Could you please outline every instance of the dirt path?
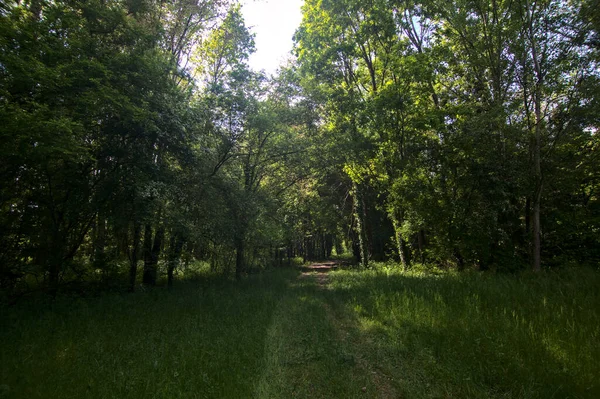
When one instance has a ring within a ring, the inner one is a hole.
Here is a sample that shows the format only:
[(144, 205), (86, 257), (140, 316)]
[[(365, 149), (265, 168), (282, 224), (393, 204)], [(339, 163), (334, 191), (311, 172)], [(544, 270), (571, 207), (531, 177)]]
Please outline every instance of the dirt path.
[(341, 331), (337, 313), (338, 307), (335, 303), (329, 286), (330, 272), (339, 265), (334, 262), (322, 262), (303, 267), (300, 274), (290, 282), (289, 290), (281, 297), (268, 330), (264, 354), (263, 371), (256, 388), (256, 398), (374, 398), (379, 397), (371, 376), (362, 369), (356, 362), (355, 348), (350, 347), (348, 340), (343, 338), (347, 331)]
[(319, 286), (319, 287), (324, 288), (327, 284), (329, 279), (327, 273), (338, 268), (339, 263), (335, 261), (327, 261), (323, 262), (317, 263), (302, 267), (302, 272), (299, 278), (303, 279), (306, 278), (310, 278), (314, 277), (315, 280)]
[[(397, 398), (401, 397), (395, 390), (390, 382), (391, 378), (380, 371), (376, 364), (371, 364), (366, 358), (358, 349), (359, 346), (357, 342), (353, 342), (355, 338), (348, 332), (353, 329), (353, 321), (335, 302), (327, 301), (323, 301), (320, 306), (324, 311), (329, 324), (332, 328), (333, 337), (336, 341), (344, 346), (353, 355), (349, 356), (353, 359), (353, 373), (366, 376), (372, 384), (370, 393), (367, 397), (388, 398)], [(316, 263), (303, 267), (299, 279), (314, 279), (319, 290), (326, 290), (329, 282), (329, 272), (335, 270), (340, 266), (339, 262), (331, 261)], [(363, 394), (367, 392), (367, 387), (362, 387)]]

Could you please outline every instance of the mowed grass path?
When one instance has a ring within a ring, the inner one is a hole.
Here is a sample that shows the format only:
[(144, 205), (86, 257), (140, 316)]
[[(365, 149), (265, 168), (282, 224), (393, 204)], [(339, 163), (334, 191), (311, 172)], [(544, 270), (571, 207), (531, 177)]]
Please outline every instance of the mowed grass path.
[(255, 275), (237, 283), (221, 280), (181, 283), (170, 291), (161, 288), (131, 295), (107, 294), (99, 298), (60, 300), (43, 307), (24, 303), (1, 311), (0, 350), (0, 398), (440, 398), (600, 398), (600, 274), (585, 270), (535, 275), (506, 276), (474, 273), (454, 274), (404, 274), (392, 268), (365, 271), (339, 270), (319, 279), (316, 273), (302, 275), (298, 269), (282, 269)]

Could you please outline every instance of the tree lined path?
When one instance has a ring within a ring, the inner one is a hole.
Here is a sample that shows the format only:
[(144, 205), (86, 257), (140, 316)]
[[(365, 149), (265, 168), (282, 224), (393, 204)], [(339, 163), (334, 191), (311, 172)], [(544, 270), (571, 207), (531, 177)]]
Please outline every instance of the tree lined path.
[(600, 259), (600, 171), (599, 167), (600, 59), (598, 20), (593, 0), (574, 0), (564, 4), (555, 0), (477, 1), (304, 0), (303, 17), (294, 37), (294, 57), (273, 76), (252, 69), (247, 62), (255, 50), (254, 36), (236, 0), (112, 1), (5, 1), (0, 8), (0, 298), (15, 298), (37, 290), (55, 294), (65, 287), (92, 285), (134, 291), (140, 285), (173, 284), (184, 264), (208, 262), (213, 272), (242, 276), (281, 263), (284, 258), (325, 259), (333, 253), (351, 252), (365, 270), (368, 263), (396, 259), (407, 270), (414, 264), (432, 263), (450, 268), (510, 271), (597, 264)]
[[(248, 61), (255, 50), (255, 36), (244, 20), (240, 0), (7, 0), (0, 5), (0, 397), (73, 397), (214, 398), (491, 397), (598, 397), (600, 220), (600, 27), (597, 0), (369, 0), (304, 0), (301, 22), (294, 35), (293, 57), (273, 75), (251, 69)], [(332, 260), (299, 268), (283, 267), (303, 260), (327, 259), (335, 253), (361, 265), (351, 270)]]

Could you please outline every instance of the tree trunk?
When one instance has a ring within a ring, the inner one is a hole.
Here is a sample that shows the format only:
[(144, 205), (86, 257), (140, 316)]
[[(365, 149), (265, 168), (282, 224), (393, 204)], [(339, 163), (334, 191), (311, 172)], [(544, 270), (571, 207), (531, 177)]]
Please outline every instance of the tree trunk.
[(173, 279), (173, 273), (179, 262), (183, 247), (185, 241), (183, 237), (180, 233), (174, 233), (171, 237), (170, 243), (170, 247), (169, 260), (167, 272), (168, 278), (168, 287), (172, 287)]
[(541, 270), (541, 226), (540, 222), (541, 196), (541, 183), (540, 186), (537, 190), (538, 192), (535, 194), (533, 208), (533, 262), (532, 266), (533, 270), (537, 272)]
[(164, 237), (165, 230), (163, 226), (160, 226), (157, 231), (155, 235), (151, 253), (152, 266), (151, 268), (153, 281), (152, 285), (155, 285), (157, 280), (157, 268), (158, 262), (163, 245)]
[(360, 261), (362, 267), (368, 268), (369, 266), (367, 243), (365, 224), (366, 222), (365, 218), (366, 214), (364, 207), (365, 204), (362, 198), (362, 193), (359, 185), (355, 182), (353, 182), (354, 199), (353, 203), (356, 222), (356, 229), (359, 243)]
[(453, 250), (453, 254), (457, 262), (457, 265), (458, 271), (464, 271), (465, 267), (465, 264), (464, 259), (458, 248), (459, 247), (454, 246)]
[(542, 99), (542, 88), (544, 79), (537, 50), (537, 45), (534, 32), (533, 20), (530, 5), (528, 0), (526, 0), (528, 29), (529, 39), (531, 47), (531, 56), (533, 63), (536, 80), (533, 94), (535, 119), (534, 140), (534, 146), (533, 150), (534, 160), (534, 175), (535, 183), (533, 199), (532, 231), (533, 249), (532, 269), (535, 271), (541, 271), (541, 227), (540, 222), (542, 183), (541, 158), (541, 134), (543, 119), (541, 107)]
[[(359, 263), (361, 259), (360, 245), (357, 231), (355, 226), (352, 227), (350, 234), (350, 244), (353, 256)], [(354, 222), (353, 225), (355, 224)]]
[(56, 228), (49, 237), (48, 246), (44, 252), (44, 261), (48, 274), (48, 286), (50, 295), (54, 297), (57, 294), (60, 281), (60, 276), (63, 266), (64, 258), (63, 253), (67, 251), (65, 249), (66, 245), (62, 233)]
[(326, 258), (328, 259), (331, 257), (333, 249), (333, 237), (331, 234), (327, 234), (325, 239), (326, 249)]
[(62, 260), (60, 256), (56, 255), (51, 255), (48, 260), (48, 273), (49, 292), (52, 297), (56, 296), (58, 289), (60, 277), (60, 272)]
[(530, 228), (531, 222), (530, 224), (531, 214), (531, 201), (529, 195), (526, 199), (525, 210), (525, 235), (531, 234), (530, 233)]
[(424, 264), (425, 262), (425, 255), (424, 251), (425, 243), (425, 234), (423, 229), (420, 229), (417, 235), (419, 252), (421, 263)]
[(152, 259), (152, 228), (150, 224), (146, 224), (144, 232), (143, 255), (144, 260), (143, 279), (143, 285), (154, 285), (152, 277), (153, 274), (151, 269), (153, 264)]
[(103, 278), (107, 279), (106, 256), (105, 250), (106, 236), (106, 221), (102, 214), (99, 211), (97, 218), (94, 241), (94, 268), (102, 270)]
[(243, 238), (237, 237), (235, 241), (236, 257), (236, 262), (235, 275), (237, 280), (239, 280), (240, 279), (244, 269), (244, 242)]
[(398, 217), (393, 217), (393, 221), (392, 219), (394, 229), (397, 248), (400, 260), (402, 266), (405, 271), (410, 267), (406, 254), (405, 242), (401, 234), (401, 222)]
[(134, 221), (133, 232), (133, 239), (130, 256), (129, 284), (129, 291), (134, 293), (137, 274), (137, 267), (139, 252), (139, 247), (141, 232), (141, 224)]
[(152, 231), (151, 227), (148, 223), (146, 226), (144, 241), (144, 265), (143, 284), (152, 286), (156, 285), (157, 277), (157, 265), (161, 250), (164, 237), (164, 227), (160, 227), (158, 228), (154, 237), (154, 241), (152, 243)]
[(339, 237), (335, 236), (334, 239), (334, 246), (336, 251), (336, 255), (339, 256), (343, 254), (343, 250), (342, 243), (341, 239)]

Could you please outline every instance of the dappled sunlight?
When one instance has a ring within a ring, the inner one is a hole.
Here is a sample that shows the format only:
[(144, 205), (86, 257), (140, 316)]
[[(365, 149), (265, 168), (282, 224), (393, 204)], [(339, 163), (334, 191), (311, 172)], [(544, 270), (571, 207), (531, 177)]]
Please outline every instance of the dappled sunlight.
[[(537, 279), (515, 276), (450, 275), (446, 276), (389, 272), (343, 270), (303, 275), (300, 270), (283, 269), (235, 282), (225, 280), (205, 286), (199, 281), (181, 285), (173, 291), (151, 291), (133, 296), (108, 296), (72, 303), (58, 301), (42, 315), (17, 308), (9, 313), (10, 329), (0, 331), (0, 338), (15, 345), (2, 348), (3, 367), (16, 371), (1, 383), (11, 387), (27, 385), (45, 391), (60, 385), (63, 394), (79, 397), (105, 397), (116, 388), (122, 396), (142, 397), (158, 390), (168, 396), (188, 396), (200, 391), (211, 397), (382, 397), (386, 398), (407, 397), (593, 397), (598, 391), (598, 276), (590, 275), (573, 285), (568, 276), (543, 276)], [(22, 390), (27, 397), (39, 396), (32, 387)], [(326, 275), (325, 286), (317, 278)], [(40, 331), (54, 331), (46, 337)], [(74, 383), (70, 375), (81, 376)]]
[[(547, 279), (543, 282), (524, 280), (512, 276), (488, 278), (479, 275), (441, 276), (414, 275), (387, 271), (342, 271), (331, 274), (331, 286), (338, 290), (340, 305), (356, 320), (355, 341), (360, 343), (364, 352), (373, 354), (373, 360), (391, 356), (397, 358), (386, 366), (388, 373), (395, 374), (396, 367), (427, 370), (428, 375), (437, 376), (453, 386), (452, 390), (469, 396), (475, 393), (494, 396), (503, 392), (521, 396), (525, 391), (537, 392), (546, 384), (554, 385), (559, 382), (559, 392), (585, 392), (589, 389), (598, 389), (593, 370), (599, 371), (595, 362), (594, 331), (590, 330), (590, 317), (598, 321), (597, 296), (587, 304), (581, 295), (592, 295), (592, 282), (570, 291), (571, 300), (564, 290), (568, 288), (558, 280)], [(500, 374), (510, 377), (511, 382), (500, 383), (494, 376)], [(460, 369), (450, 373), (457, 365), (461, 364)], [(533, 291), (538, 298), (532, 297)]]
[(346, 398), (525, 398), (600, 399), (600, 54), (597, 0), (500, 1), (278, 0), (8, 0), (0, 2), (0, 399), (125, 398)]

